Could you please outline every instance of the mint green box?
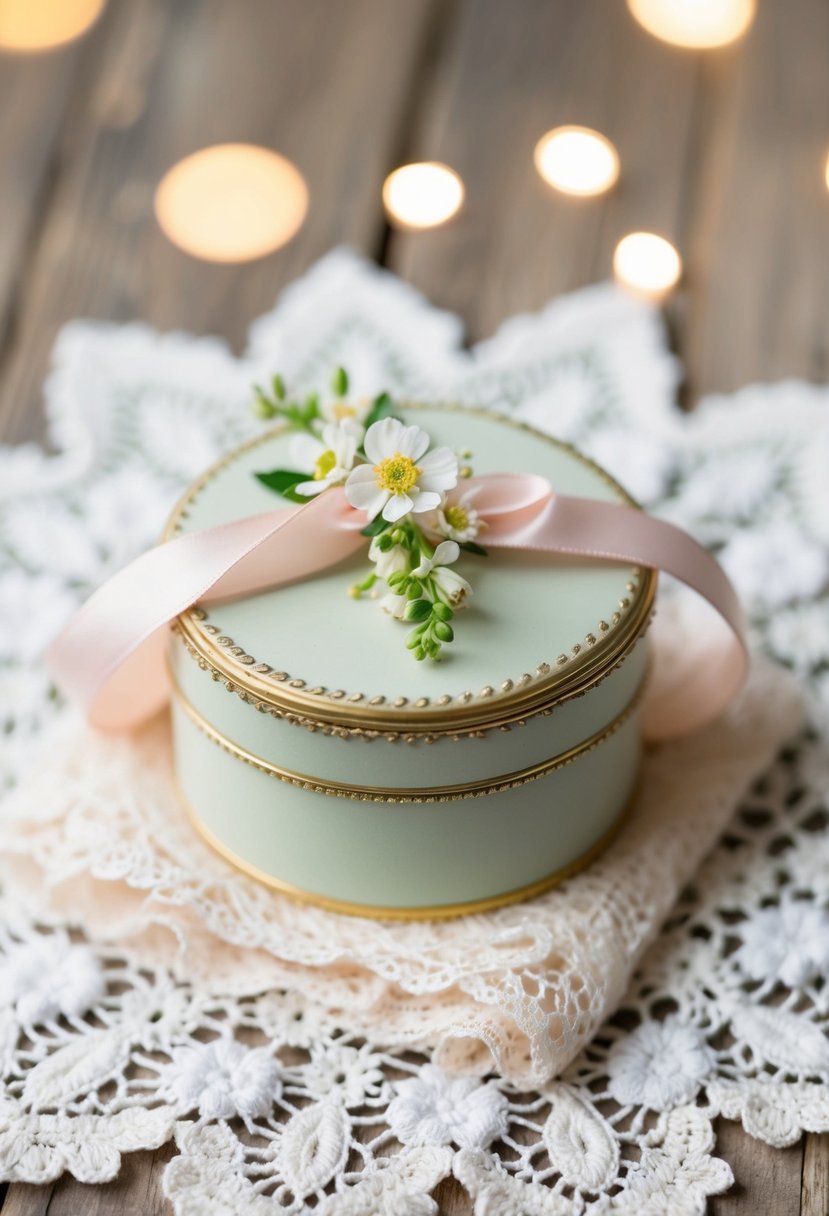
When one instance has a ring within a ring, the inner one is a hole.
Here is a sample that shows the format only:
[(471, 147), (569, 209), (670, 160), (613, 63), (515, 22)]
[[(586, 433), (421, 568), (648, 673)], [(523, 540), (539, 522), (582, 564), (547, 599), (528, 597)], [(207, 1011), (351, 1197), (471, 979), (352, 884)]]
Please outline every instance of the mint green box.
[[(210, 844), (241, 869), (282, 892), (348, 913), (414, 919), (473, 912), (540, 893), (588, 862), (616, 832), (635, 789), (641, 754), (639, 707), (648, 664), (647, 632), (657, 580), (649, 569), (494, 550), (486, 557), (463, 554), (458, 568), (474, 586), (474, 595), (456, 617), (456, 639), (437, 662), (414, 662), (404, 644), (407, 628), (368, 598), (351, 599), (347, 589), (369, 569), (362, 554), (314, 578), (234, 602), (189, 610), (178, 619), (170, 644), (176, 772), (183, 800), (194, 825)], [(470, 452), (475, 473), (522, 471), (542, 474), (562, 493), (630, 503), (628, 496), (605, 472), (570, 447), (501, 417), (457, 407), (407, 406), (402, 415), (427, 430), (435, 443)], [(171, 516), (167, 536), (290, 505), (260, 485), (253, 473), (290, 465), (290, 434), (276, 429), (230, 454), (192, 486)]]

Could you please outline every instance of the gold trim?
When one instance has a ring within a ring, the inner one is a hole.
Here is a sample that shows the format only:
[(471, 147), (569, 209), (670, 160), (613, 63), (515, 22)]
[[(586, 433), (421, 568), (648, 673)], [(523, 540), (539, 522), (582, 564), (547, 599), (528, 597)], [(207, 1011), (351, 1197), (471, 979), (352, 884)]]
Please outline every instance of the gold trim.
[[(519, 720), (586, 691), (618, 665), (649, 625), (657, 581), (656, 571), (636, 568), (634, 578), (610, 620), (597, 622), (598, 636), (592, 632), (554, 660), (538, 663), (534, 672), (500, 682), (498, 693), (488, 684), (476, 694), (470, 691), (429, 699), (411, 700), (346, 692), (342, 689), (306, 688), (306, 682), (258, 661), (214, 625), (203, 625), (208, 615), (198, 606), (180, 615), (177, 623), (188, 649), (242, 697), (295, 714), (300, 709), (307, 717), (294, 719), (304, 724), (343, 724), (359, 732), (365, 730), (458, 734)], [(556, 440), (513, 418), (482, 409), (450, 404), (405, 402), (400, 409), (445, 409), (491, 420), (525, 432), (565, 452), (597, 474), (627, 505), (640, 506), (605, 470), (569, 444)], [(179, 530), (190, 503), (211, 480), (239, 457), (270, 440), (286, 428), (281, 424), (242, 444), (210, 467), (183, 495), (170, 516), (162, 538), (167, 540)]]
[(321, 780), (282, 767), (251, 752), (223, 734), (198, 711), (183, 691), (171, 670), (172, 697), (190, 720), (208, 739), (234, 758), (269, 776), (311, 793), (382, 804), (439, 804), (485, 796), (516, 788), (540, 779), (556, 769), (566, 766), (611, 738), (639, 707), (647, 681), (647, 675), (624, 709), (600, 730), (558, 755), (499, 777), (454, 784), (446, 787), (419, 787), (389, 788)]
[(547, 892), (582, 870), (594, 861), (616, 837), (628, 819), (638, 795), (640, 783), (638, 778), (630, 795), (613, 824), (588, 850), (566, 865), (534, 882), (491, 897), (461, 903), (418, 907), (385, 907), (342, 900), (313, 893), (277, 878), (241, 858), (230, 849), (201, 821), (179, 785), (178, 796), (192, 827), (213, 850), (241, 872), (294, 901), (319, 907), (342, 914), (380, 920), (414, 921), (443, 920), (490, 911), (496, 908), (534, 898)]

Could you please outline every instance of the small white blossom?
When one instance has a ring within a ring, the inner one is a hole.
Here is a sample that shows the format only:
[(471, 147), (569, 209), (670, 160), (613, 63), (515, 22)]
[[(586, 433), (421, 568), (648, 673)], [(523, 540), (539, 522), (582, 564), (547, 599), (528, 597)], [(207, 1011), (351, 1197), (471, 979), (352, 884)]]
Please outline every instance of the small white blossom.
[(345, 487), (346, 496), (351, 505), (366, 512), (369, 521), (380, 515), (389, 522), (397, 522), (410, 512), (419, 513), (433, 510), (440, 505), (443, 493), (456, 485), (458, 474), (458, 459), (447, 447), (441, 447), (428, 451), (430, 439), (427, 433), (417, 426), (406, 426), (397, 419), (389, 417), (374, 423), (365, 434), (364, 447), (369, 463), (357, 466), (349, 475)]
[(386, 579), (391, 575), (395, 573), (408, 570), (409, 566), (409, 557), (406, 549), (399, 545), (393, 545), (385, 552), (379, 547), (377, 538), (373, 538), (369, 550), (369, 559), (374, 563), (376, 572), (379, 578)]
[(403, 1145), (438, 1146), (453, 1143), (464, 1149), (484, 1148), (506, 1133), (508, 1125), (508, 1101), (495, 1082), (483, 1084), (475, 1078), (467, 1077), (452, 1078), (435, 1065), (429, 1064), (420, 1069), (418, 1075), (397, 1084), (397, 1094), (388, 1107), (386, 1116), (390, 1129)]
[(0, 1006), (13, 1006), (18, 1020), (25, 1025), (37, 1025), (53, 1021), (60, 1016), (83, 1017), (106, 993), (106, 982), (101, 964), (88, 946), (71, 943), (65, 933), (56, 933), (49, 936), (40, 936), (11, 948), (5, 956), (0, 957)]
[(666, 1111), (692, 1101), (703, 1082), (715, 1065), (715, 1058), (704, 1037), (695, 1027), (683, 1023), (673, 1016), (661, 1022), (646, 1021), (627, 1036), (616, 1041), (609, 1052), (607, 1065), (609, 1093), (622, 1106), (642, 1106), (655, 1111)]
[(328, 422), (338, 423), (349, 420), (362, 426), (373, 408), (374, 402), (370, 396), (363, 396), (353, 401), (347, 401), (340, 399), (329, 399), (320, 403), (319, 408), (321, 416)]
[(463, 489), (457, 488), (445, 498), (444, 502), (423, 523), (424, 530), (430, 535), (444, 537), (459, 543), (475, 541), (486, 525), (472, 505), (473, 501), (480, 491), (480, 487), (474, 486)]
[(381, 608), (390, 615), (399, 620), (403, 621), (408, 601), (406, 595), (399, 595), (390, 591), (382, 596), (379, 601)]
[(347, 420), (339, 423), (329, 423), (323, 428), (321, 438), (306, 434), (297, 435), (291, 443), (291, 457), (303, 468), (312, 473), (312, 480), (296, 484), (296, 493), (308, 497), (314, 496), (334, 485), (343, 483), (353, 468), (358, 448), (363, 437), (362, 427), (353, 422)]
[(448, 540), (440, 543), (435, 550), (434, 556), (430, 559), (424, 557), (413, 573), (418, 578), (423, 579), (430, 576), (439, 599), (453, 608), (458, 608), (473, 591), (469, 582), (450, 567), (458, 558), (460, 552), (459, 545), (454, 541)]
[(799, 987), (821, 976), (829, 977), (829, 913), (803, 901), (762, 909), (738, 927), (743, 943), (734, 955), (735, 962), (750, 978), (758, 980), (777, 980), (791, 987)]
[(262, 1048), (250, 1049), (233, 1039), (222, 1038), (210, 1043), (189, 1045), (174, 1049), (171, 1062), (164, 1071), (163, 1088), (182, 1110), (198, 1109), (200, 1116), (212, 1119), (229, 1119), (238, 1116), (248, 1120), (267, 1115), (280, 1095), (282, 1089), (279, 1066), (268, 1050)]

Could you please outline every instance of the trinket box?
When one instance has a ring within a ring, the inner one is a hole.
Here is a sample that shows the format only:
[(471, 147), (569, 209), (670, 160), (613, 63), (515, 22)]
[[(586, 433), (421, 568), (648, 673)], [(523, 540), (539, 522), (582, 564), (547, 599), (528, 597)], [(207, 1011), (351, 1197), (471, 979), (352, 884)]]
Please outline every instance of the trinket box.
[[(616, 832), (635, 791), (641, 751), (639, 712), (648, 665), (647, 630), (657, 585), (653, 570), (584, 559), (491, 549), (487, 557), (463, 552), (457, 568), (474, 582), (474, 593), (457, 613), (457, 638), (436, 662), (412, 662), (401, 622), (349, 592), (365, 570), (365, 557), (353, 557), (313, 577), (235, 601), (191, 608), (177, 618), (169, 646), (177, 781), (190, 817), (203, 838), (239, 868), (286, 894), (353, 914), (415, 919), (473, 912), (540, 893), (590, 861)], [(406, 405), (397, 412), (403, 421), (427, 430), (433, 442), (469, 457), (476, 475), (507, 471), (542, 475), (562, 494), (631, 504), (613, 478), (572, 448), (508, 419), (464, 408)], [(227, 456), (192, 485), (169, 520), (167, 538), (291, 504), (267, 490), (254, 474), (289, 464), (290, 433), (278, 427)]]

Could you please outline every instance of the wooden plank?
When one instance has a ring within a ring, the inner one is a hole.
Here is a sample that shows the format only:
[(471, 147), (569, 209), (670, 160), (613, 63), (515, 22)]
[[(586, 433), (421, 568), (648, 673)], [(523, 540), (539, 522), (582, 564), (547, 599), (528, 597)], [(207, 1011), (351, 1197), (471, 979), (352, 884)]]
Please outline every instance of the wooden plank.
[(154, 1152), (143, 1152), (125, 1155), (118, 1178), (112, 1182), (95, 1186), (83, 1185), (67, 1174), (51, 1187), (19, 1184), (12, 1186), (2, 1210), (3, 1216), (47, 1216), (85, 1216), (171, 1216), (172, 1207), (163, 1196), (162, 1185), (163, 1170), (175, 1151), (171, 1143)]
[(826, 1216), (829, 1211), (829, 1133), (807, 1135), (805, 1141), (801, 1187), (801, 1216)]
[(696, 191), (695, 230), (689, 240), (690, 249), (688, 330), (683, 346), (696, 396), (712, 390), (731, 391), (746, 383), (792, 375), (824, 380), (827, 372), (827, 306), (829, 302), (829, 201), (823, 176), (827, 145), (826, 115), (829, 111), (829, 74), (826, 70), (826, 48), (829, 44), (829, 7), (821, 0), (794, 0), (784, 5), (760, 4), (754, 26), (743, 45), (729, 52), (727, 63), (715, 55), (705, 60), (705, 105), (700, 112), (702, 153), (707, 162), (702, 189)]
[[(239, 344), (250, 320), (270, 306), (280, 290), (330, 247), (344, 240), (370, 252), (379, 247), (385, 230), (380, 201), (381, 182), (398, 149), (425, 40), (441, 10), (437, 0), (351, 0), (347, 6), (314, 0), (179, 0), (173, 5), (156, 0), (113, 0), (91, 86), (61, 146), (60, 168), (16, 308), (14, 332), (0, 386), (0, 428), (9, 439), (35, 434), (39, 420), (35, 407), (54, 336), (63, 321), (85, 314), (116, 320), (139, 318), (161, 326), (222, 333)], [(268, 258), (246, 265), (220, 266), (197, 261), (173, 248), (157, 228), (152, 211), (153, 190), (165, 170), (183, 155), (205, 145), (241, 139), (280, 149), (300, 167), (310, 187), (311, 207), (306, 224), (294, 243)]]
[[(506, 316), (543, 305), (552, 296), (610, 276), (615, 242), (631, 228), (653, 228), (681, 244), (686, 215), (686, 165), (693, 142), (698, 73), (694, 58), (655, 42), (630, 18), (623, 5), (608, 5), (602, 0), (513, 0), (507, 21), (501, 0), (468, 0), (463, 6), (435, 78), (434, 95), (407, 151), (413, 159), (441, 159), (456, 168), (467, 186), (466, 207), (457, 220), (442, 229), (413, 234), (395, 233), (389, 241), (388, 262), (440, 304), (463, 314), (473, 339), (488, 335)], [(549, 129), (567, 122), (596, 127), (614, 141), (621, 155), (622, 178), (616, 190), (604, 199), (578, 200), (555, 193), (537, 176), (532, 159), (535, 142)]]
[(716, 1153), (731, 1165), (735, 1178), (735, 1185), (724, 1195), (712, 1197), (709, 1201), (710, 1216), (797, 1216), (800, 1212), (800, 1185), (803, 1150), (802, 1142), (785, 1149), (774, 1148), (748, 1136), (739, 1123), (720, 1119), (716, 1123), (717, 1139)]
[(48, 202), (48, 195), (59, 170), (57, 159), (67, 108), (73, 92), (81, 89), (85, 63), (100, 41), (102, 35), (99, 27), (85, 40), (44, 55), (0, 54), (0, 215), (0, 354), (9, 336), (10, 321), (30, 249), (37, 236), (39, 221)]

